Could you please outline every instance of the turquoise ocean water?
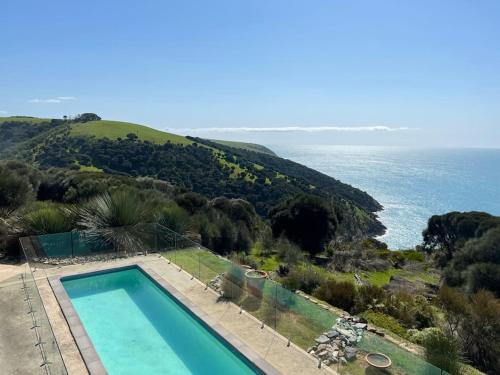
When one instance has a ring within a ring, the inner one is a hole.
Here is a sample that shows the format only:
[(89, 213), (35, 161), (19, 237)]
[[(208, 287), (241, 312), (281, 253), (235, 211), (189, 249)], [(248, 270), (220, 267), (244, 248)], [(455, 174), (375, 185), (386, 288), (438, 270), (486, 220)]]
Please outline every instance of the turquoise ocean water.
[(350, 184), (367, 192), (380, 202), (385, 208), (379, 214), (380, 219), (388, 229), (387, 233), (380, 238), (393, 249), (408, 248), (420, 243), (422, 238), (421, 234), (429, 217), (435, 214), (441, 214), (451, 211), (483, 211), (500, 216), (500, 149), (413, 149), (389, 147), (305, 145), (270, 146), (279, 156), (293, 160)]
[(242, 357), (233, 351), (140, 271), (135, 268), (114, 272), (110, 272), (87, 277), (63, 280), (63, 284), (108, 373), (113, 374), (183, 375), (192, 374), (259, 374)]

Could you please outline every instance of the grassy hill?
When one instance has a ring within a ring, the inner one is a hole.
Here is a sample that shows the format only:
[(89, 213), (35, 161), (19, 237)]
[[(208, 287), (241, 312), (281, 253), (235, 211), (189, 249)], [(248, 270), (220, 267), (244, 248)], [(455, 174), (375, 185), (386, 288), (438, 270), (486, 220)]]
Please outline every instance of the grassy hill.
[(231, 141), (221, 140), (211, 140), (212, 142), (234, 148), (240, 149), (257, 152), (263, 153), (271, 155), (276, 156), (276, 155), (273, 151), (266, 147), (261, 145), (257, 144), (242, 142)]
[[(215, 141), (172, 134), (141, 125), (125, 122), (104, 120), (85, 122), (66, 121), (58, 119), (41, 119), (17, 117), (0, 122), (0, 152), (0, 158), (20, 159), (45, 169), (54, 167), (85, 171), (99, 171), (136, 177), (149, 177), (164, 180), (179, 188), (194, 191), (211, 198), (222, 196), (246, 199), (252, 203), (261, 215), (266, 215), (269, 209), (283, 199), (301, 193), (307, 193), (325, 198), (325, 202), (335, 205), (344, 218), (347, 235), (362, 236), (368, 234), (381, 234), (384, 228), (377, 220), (374, 213), (381, 208), (380, 204), (365, 192), (302, 165), (278, 157), (265, 147), (241, 142)], [(129, 133), (137, 136), (128, 138)]]
[(75, 136), (94, 136), (97, 138), (103, 138), (116, 139), (120, 138), (124, 139), (130, 133), (137, 135), (140, 140), (147, 141), (157, 144), (162, 144), (169, 142), (176, 144), (185, 145), (192, 144), (193, 142), (185, 137), (165, 132), (141, 125), (125, 122), (105, 120), (93, 121), (85, 123), (80, 123), (71, 125), (70, 135)]
[(40, 123), (46, 121), (50, 121), (50, 119), (39, 118), (35, 117), (25, 116), (13, 116), (11, 117), (0, 117), (0, 124), (8, 122), (26, 122), (34, 124)]

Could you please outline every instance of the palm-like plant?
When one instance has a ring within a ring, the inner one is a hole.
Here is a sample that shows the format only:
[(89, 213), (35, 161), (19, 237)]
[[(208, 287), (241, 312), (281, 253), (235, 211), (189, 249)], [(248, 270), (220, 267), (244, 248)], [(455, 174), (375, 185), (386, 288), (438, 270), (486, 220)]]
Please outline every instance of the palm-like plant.
[(150, 221), (153, 215), (153, 210), (151, 206), (141, 200), (136, 192), (127, 190), (110, 193), (106, 193), (95, 198), (82, 207), (76, 208), (77, 224), (86, 230), (85, 238), (89, 241), (105, 242), (113, 246), (114, 250), (118, 252), (132, 252), (140, 250), (144, 245), (144, 224)]

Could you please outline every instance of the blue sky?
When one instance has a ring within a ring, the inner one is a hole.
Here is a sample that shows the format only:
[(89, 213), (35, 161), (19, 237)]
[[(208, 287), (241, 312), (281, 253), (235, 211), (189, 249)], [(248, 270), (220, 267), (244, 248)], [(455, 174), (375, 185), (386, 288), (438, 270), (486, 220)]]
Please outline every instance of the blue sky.
[(0, 116), (20, 114), (53, 117), (91, 111), (109, 119), (125, 120), (196, 135), (270, 143), (281, 142), (308, 143), (500, 147), (500, 2), (496, 0), (384, 1), (245, 0), (209, 1), (63, 1), (3, 0), (0, 5), (1, 21), (0, 44)]

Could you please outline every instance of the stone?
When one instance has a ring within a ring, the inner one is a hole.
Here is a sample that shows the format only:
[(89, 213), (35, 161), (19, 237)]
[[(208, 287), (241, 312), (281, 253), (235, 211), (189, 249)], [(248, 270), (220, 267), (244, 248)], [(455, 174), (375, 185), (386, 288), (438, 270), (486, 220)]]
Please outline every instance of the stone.
[(354, 361), (356, 358), (356, 353), (346, 352), (345, 355), (345, 359), (348, 361)]
[(331, 330), (326, 333), (326, 336), (330, 338), (335, 338), (339, 336), (339, 332), (338, 331), (334, 329), (335, 330)]
[(367, 328), (367, 324), (363, 323), (357, 323), (353, 326), (358, 329), (363, 330)]
[(343, 365), (347, 365), (347, 361), (346, 358), (342, 357), (340, 357), (340, 360), (339, 358), (341, 364)]
[(327, 356), (328, 355), (328, 351), (324, 350), (322, 351), (317, 354), (319, 356), (317, 357), (323, 358)]
[(330, 340), (327, 336), (323, 335), (320, 335), (319, 337), (315, 339), (316, 343), (321, 344), (326, 344), (330, 342)]
[(317, 351), (321, 351), (326, 350), (329, 346), (330, 345), (324, 344), (319, 344), (317, 347)]
[(324, 365), (329, 366), (332, 364), (331, 359), (328, 359), (328, 358), (324, 360), (323, 363)]

